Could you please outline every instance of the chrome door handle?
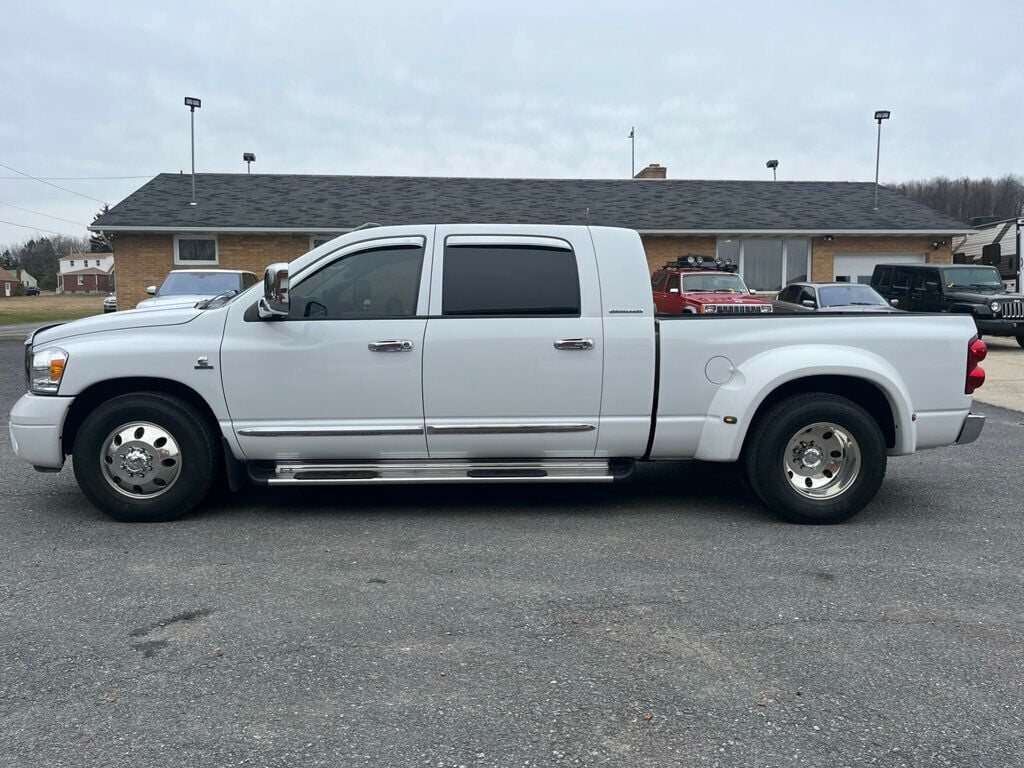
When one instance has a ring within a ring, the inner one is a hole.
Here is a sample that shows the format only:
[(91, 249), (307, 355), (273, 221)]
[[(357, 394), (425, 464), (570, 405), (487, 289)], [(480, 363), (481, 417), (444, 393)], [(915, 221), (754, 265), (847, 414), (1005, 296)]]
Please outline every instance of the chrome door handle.
[(572, 339), (562, 339), (554, 342), (555, 349), (562, 350), (589, 350), (594, 348), (594, 343), (593, 339), (587, 338), (576, 338)]
[(413, 342), (409, 340), (382, 340), (368, 343), (368, 349), (373, 352), (400, 352), (409, 351), (414, 348)]

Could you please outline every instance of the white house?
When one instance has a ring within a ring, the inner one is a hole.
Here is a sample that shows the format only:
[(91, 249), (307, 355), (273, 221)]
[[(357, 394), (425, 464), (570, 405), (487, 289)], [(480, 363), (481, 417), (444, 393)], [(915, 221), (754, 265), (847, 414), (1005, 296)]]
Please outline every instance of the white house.
[(114, 265), (114, 253), (71, 253), (59, 259), (56, 292), (61, 293), (66, 291), (81, 292), (99, 292), (111, 290)]
[(33, 276), (22, 269), (18, 269), (14, 272), (25, 288), (38, 287), (38, 282)]

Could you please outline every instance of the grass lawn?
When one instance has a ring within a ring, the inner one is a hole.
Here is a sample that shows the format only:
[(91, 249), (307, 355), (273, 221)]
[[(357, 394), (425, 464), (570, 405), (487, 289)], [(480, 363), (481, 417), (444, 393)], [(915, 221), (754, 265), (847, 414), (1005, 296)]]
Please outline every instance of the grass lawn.
[(23, 323), (71, 320), (102, 313), (102, 303), (106, 294), (76, 295), (70, 294), (56, 294), (45, 292), (37, 296), (0, 297), (0, 326)]

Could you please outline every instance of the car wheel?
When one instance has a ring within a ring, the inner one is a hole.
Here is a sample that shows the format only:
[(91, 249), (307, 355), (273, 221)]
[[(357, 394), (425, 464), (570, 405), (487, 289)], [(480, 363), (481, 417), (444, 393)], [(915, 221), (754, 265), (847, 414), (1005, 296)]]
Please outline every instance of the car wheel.
[(161, 393), (152, 392), (118, 396), (99, 406), (85, 419), (74, 440), (73, 456), (75, 477), (85, 496), (97, 507), (113, 518), (127, 522), (161, 522), (174, 519), (188, 512), (207, 495), (219, 468), (219, 457), (211, 430), (203, 416), (189, 402)]
[(1015, 337), (1017, 342), (1020, 347), (1024, 348), (1024, 336), (1019, 336)]
[(753, 490), (769, 508), (791, 522), (806, 524), (831, 524), (845, 521), (863, 509), (875, 496), (884, 478), (887, 462), (885, 441), (878, 424), (864, 409), (846, 398), (827, 394), (806, 394), (788, 398), (772, 406), (752, 427), (745, 453), (747, 474)]

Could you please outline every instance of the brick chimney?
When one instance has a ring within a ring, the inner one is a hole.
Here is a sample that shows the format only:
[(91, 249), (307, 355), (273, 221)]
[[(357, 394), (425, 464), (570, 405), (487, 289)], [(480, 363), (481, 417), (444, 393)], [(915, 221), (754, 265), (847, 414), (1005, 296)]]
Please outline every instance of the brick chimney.
[(667, 175), (667, 168), (657, 163), (651, 163), (645, 168), (638, 172), (635, 177), (637, 179), (666, 179)]

